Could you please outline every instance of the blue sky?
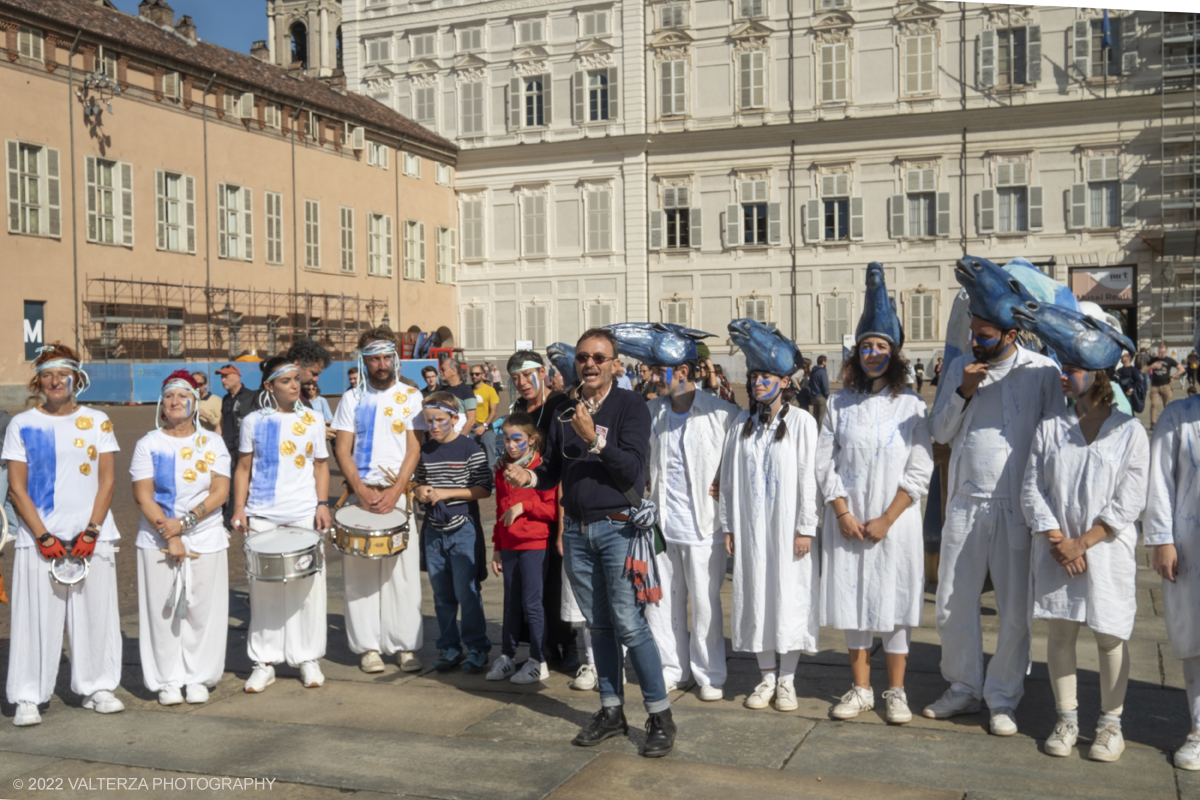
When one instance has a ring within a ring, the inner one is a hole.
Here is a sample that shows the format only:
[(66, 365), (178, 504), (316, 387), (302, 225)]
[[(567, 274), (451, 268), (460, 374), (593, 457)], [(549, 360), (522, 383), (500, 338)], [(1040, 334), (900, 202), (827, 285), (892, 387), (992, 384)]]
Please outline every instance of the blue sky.
[[(185, 14), (190, 15), (196, 24), (199, 38), (243, 53), (248, 53), (252, 42), (257, 39), (265, 39), (267, 34), (266, 0), (167, 0), (175, 11), (176, 19)], [(123, 12), (136, 15), (139, 0), (113, 0), (114, 4)]]

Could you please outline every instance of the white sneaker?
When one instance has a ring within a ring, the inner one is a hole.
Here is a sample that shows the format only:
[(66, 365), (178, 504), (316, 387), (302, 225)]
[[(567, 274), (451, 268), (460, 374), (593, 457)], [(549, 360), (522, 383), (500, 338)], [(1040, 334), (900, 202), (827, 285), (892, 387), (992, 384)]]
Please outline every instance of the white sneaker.
[(362, 655), (360, 661), (360, 669), (365, 673), (380, 673), (384, 671), (384, 664), (378, 651), (370, 650)]
[(764, 679), (756, 686), (754, 690), (747, 698), (744, 702), (744, 707), (752, 709), (763, 709), (768, 707), (775, 695), (777, 682), (773, 680)]
[(302, 685), (306, 688), (316, 688), (321, 686), (325, 683), (325, 678), (316, 660), (311, 660), (302, 663), (300, 667)]
[(585, 663), (581, 665), (574, 679), (569, 682), (569, 687), (574, 690), (585, 691), (590, 691), (596, 689), (598, 684), (598, 676), (594, 665)]
[(1090, 760), (1105, 762), (1114, 762), (1118, 760), (1125, 748), (1122, 732), (1115, 724), (1109, 723), (1102, 727), (1098, 727), (1093, 744), (1090, 749), (1088, 756)]
[(494, 663), (492, 667), (486, 675), (486, 680), (493, 681), (497, 681), (512, 677), (516, 671), (515, 663), (511, 657), (502, 654)]
[(875, 701), (873, 689), (856, 686), (852, 686), (851, 690), (844, 694), (838, 704), (834, 706), (830, 713), (833, 718), (841, 720), (851, 719), (863, 712), (873, 710)]
[(549, 672), (548, 667), (545, 662), (539, 662), (529, 659), (524, 664), (520, 670), (510, 678), (510, 682), (516, 684), (527, 684), (539, 682), (546, 680), (549, 676)]
[(194, 684), (186, 686), (186, 701), (190, 704), (202, 704), (208, 702), (209, 698), (209, 689), (205, 686), (201, 684)]
[(702, 701), (711, 702), (724, 700), (723, 687), (719, 686), (703, 685), (699, 689), (699, 696)]
[(1191, 771), (1200, 770), (1200, 732), (1193, 731), (1188, 736), (1184, 744), (1174, 755), (1174, 765), (1178, 768)]
[(36, 704), (31, 702), (18, 702), (13, 722), (14, 726), (23, 727), (40, 724), (42, 720)]
[(265, 690), (265, 688), (275, 682), (275, 671), (273, 665), (263, 664), (255, 664), (254, 668), (244, 687), (245, 693), (259, 693)]
[(161, 689), (158, 695), (158, 700), (161, 706), (172, 706), (181, 704), (185, 701), (179, 687), (169, 685)]
[(795, 711), (798, 707), (795, 688), (793, 679), (783, 679), (778, 681), (776, 687), (774, 703), (776, 710), (783, 712)]
[(101, 714), (109, 714), (121, 712), (125, 708), (122, 702), (110, 691), (103, 690), (92, 693), (83, 702), (83, 707), (87, 709), (92, 709)]
[(992, 711), (990, 719), (990, 730), (993, 735), (1002, 736), (1011, 736), (1017, 734), (1018, 730), (1013, 710), (1004, 708), (999, 708)]
[(882, 696), (886, 704), (886, 721), (891, 724), (904, 724), (912, 721), (912, 714), (907, 702), (906, 694), (904, 688), (892, 688), (885, 691)]
[(1057, 722), (1051, 734), (1047, 739), (1044, 746), (1044, 750), (1047, 755), (1058, 757), (1065, 757), (1070, 756), (1077, 741), (1079, 732), (1078, 725), (1070, 722), (1060, 717)]
[(397, 654), (397, 663), (401, 671), (408, 673), (419, 672), (422, 668), (422, 664), (413, 651), (399, 651)]
[(958, 692), (949, 688), (938, 700), (923, 709), (923, 715), (928, 718), (939, 719), (946, 719), (957, 715), (978, 713), (981, 708), (980, 700), (965, 692)]

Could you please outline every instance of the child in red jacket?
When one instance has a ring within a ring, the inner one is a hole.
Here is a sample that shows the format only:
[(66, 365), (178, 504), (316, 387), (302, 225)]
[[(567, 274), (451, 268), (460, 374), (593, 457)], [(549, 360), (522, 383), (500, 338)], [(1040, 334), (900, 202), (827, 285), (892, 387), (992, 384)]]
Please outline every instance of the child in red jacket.
[[(493, 538), (494, 552), (492, 566), (494, 574), (504, 576), (504, 613), (502, 631), (502, 654), (485, 677), (490, 680), (509, 678), (512, 683), (526, 684), (545, 680), (549, 675), (544, 655), (545, 619), (543, 604), (543, 584), (546, 567), (546, 551), (551, 523), (557, 519), (556, 489), (540, 490), (516, 487), (504, 480), (504, 470), (511, 462), (532, 469), (539, 465), (543, 439), (532, 417), (523, 411), (510, 414), (502, 426), (505, 443), (505, 455), (496, 463), (496, 484), (497, 518)], [(530, 641), (529, 658), (519, 671), (514, 662), (523, 618), (528, 624)]]

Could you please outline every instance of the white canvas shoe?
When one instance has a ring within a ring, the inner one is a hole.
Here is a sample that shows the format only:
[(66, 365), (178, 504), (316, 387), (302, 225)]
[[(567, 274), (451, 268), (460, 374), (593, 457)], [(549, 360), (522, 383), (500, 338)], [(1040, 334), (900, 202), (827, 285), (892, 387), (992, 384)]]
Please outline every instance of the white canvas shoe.
[(492, 667), (485, 676), (486, 680), (493, 681), (497, 681), (512, 677), (516, 672), (516, 667), (512, 658), (502, 654), (494, 663)]
[(380, 673), (384, 671), (385, 667), (379, 652), (373, 650), (369, 650), (363, 654), (360, 660), (360, 669), (365, 673)]
[(422, 668), (422, 663), (413, 651), (399, 651), (397, 654), (397, 664), (402, 672), (410, 673), (419, 672)]
[(1015, 719), (1014, 712), (1010, 709), (1000, 708), (992, 711), (990, 719), (990, 728), (993, 735), (1002, 736), (1010, 736), (1014, 735), (1019, 731)]
[(208, 702), (209, 698), (209, 689), (205, 685), (199, 684), (194, 684), (186, 686), (186, 701), (190, 704), (202, 704)]
[(795, 711), (798, 707), (795, 688), (793, 679), (787, 678), (778, 681), (776, 687), (774, 703), (776, 710), (783, 712)]
[(907, 702), (906, 694), (903, 688), (893, 688), (886, 691), (882, 695), (886, 704), (886, 721), (891, 724), (904, 724), (912, 721), (912, 713)]
[(1191, 732), (1184, 743), (1174, 754), (1174, 763), (1177, 768), (1191, 771), (1200, 770), (1200, 732)]
[(852, 686), (851, 690), (844, 694), (839, 703), (834, 706), (830, 713), (833, 718), (841, 720), (851, 719), (863, 712), (873, 710), (875, 701), (873, 689), (856, 686)]
[(275, 682), (275, 671), (273, 665), (263, 664), (255, 664), (254, 668), (244, 687), (245, 693), (259, 693), (265, 690), (265, 688)]
[(90, 709), (102, 714), (109, 714), (121, 712), (125, 708), (122, 702), (110, 691), (103, 690), (92, 693), (83, 702), (83, 708)]
[(981, 708), (981, 701), (968, 693), (948, 689), (937, 701), (924, 708), (923, 715), (928, 718), (939, 719), (946, 719), (957, 715), (978, 713)]
[(1065, 757), (1070, 756), (1077, 741), (1079, 732), (1078, 725), (1060, 717), (1057, 721), (1053, 730), (1044, 745), (1044, 752), (1048, 755), (1056, 757)]
[(182, 704), (184, 699), (180, 689), (175, 686), (167, 685), (159, 691), (158, 698), (160, 705), (167, 706), (172, 706)]
[(529, 659), (525, 663), (519, 671), (512, 675), (510, 682), (516, 684), (529, 684), (543, 681), (549, 678), (549, 672), (548, 667), (545, 662), (539, 662)]
[(702, 701), (711, 702), (724, 700), (723, 687), (719, 686), (703, 685), (699, 689), (699, 696)]
[(777, 681), (764, 679), (756, 686), (754, 690), (747, 698), (744, 702), (744, 707), (752, 709), (763, 709), (769, 706), (775, 695)]
[(316, 688), (321, 686), (325, 683), (325, 678), (316, 660), (311, 660), (302, 663), (300, 667), (302, 685), (306, 688)]
[(581, 665), (574, 679), (569, 683), (569, 687), (574, 690), (585, 691), (590, 691), (596, 689), (598, 685), (598, 676), (594, 665), (585, 663)]
[(1093, 744), (1090, 749), (1088, 756), (1090, 760), (1105, 762), (1116, 762), (1125, 749), (1125, 744), (1121, 730), (1115, 724), (1109, 723), (1097, 729)]
[(36, 704), (29, 702), (18, 702), (13, 722), (14, 726), (21, 727), (31, 726), (40, 724), (42, 720)]

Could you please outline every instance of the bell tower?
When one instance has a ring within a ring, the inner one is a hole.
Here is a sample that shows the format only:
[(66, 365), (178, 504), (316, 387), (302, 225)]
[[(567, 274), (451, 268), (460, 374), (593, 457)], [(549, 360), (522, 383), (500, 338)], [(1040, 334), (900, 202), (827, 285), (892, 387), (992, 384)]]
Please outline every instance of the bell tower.
[(329, 78), (341, 74), (341, 40), (342, 0), (267, 0), (268, 33), (267, 44), (269, 62), (288, 69), (298, 70), (309, 76), (320, 78)]

